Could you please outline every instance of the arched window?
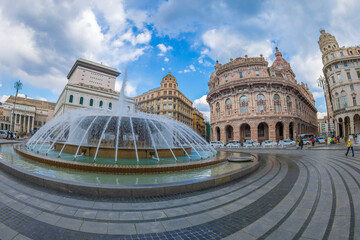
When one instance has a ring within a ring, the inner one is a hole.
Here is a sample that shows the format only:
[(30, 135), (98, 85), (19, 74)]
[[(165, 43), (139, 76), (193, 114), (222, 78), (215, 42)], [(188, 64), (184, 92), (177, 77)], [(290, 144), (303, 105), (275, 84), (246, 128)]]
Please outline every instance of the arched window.
[(72, 103), (73, 101), (73, 95), (70, 95), (69, 99), (69, 103)]
[(108, 109), (109, 108), (110, 111), (112, 108), (112, 103), (110, 101), (109, 105)]
[(231, 99), (229, 97), (227, 100), (226, 98), (225, 104), (227, 115), (230, 116), (231, 115), (232, 103)]
[(103, 106), (103, 101), (100, 101), (99, 103), (99, 107), (102, 108)]
[(80, 99), (79, 104), (82, 105), (83, 105), (83, 97), (80, 97)]
[(287, 109), (289, 113), (292, 112), (292, 104), (290, 96), (287, 96), (286, 99), (287, 105)]
[(257, 101), (257, 112), (266, 112), (266, 102), (265, 98), (266, 99), (264, 95), (263, 94), (259, 94), (256, 99)]
[(274, 111), (278, 113), (279, 111), (280, 113), (281, 107), (280, 96), (277, 94), (275, 94), (273, 98), (274, 106)]
[(343, 91), (341, 91), (342, 101), (343, 107), (346, 108), (347, 106), (347, 100), (346, 93), (343, 89)]
[(239, 102), (240, 100), (240, 113), (242, 114), (246, 114), (248, 111), (248, 98), (244, 95), (245, 96), (241, 96)]
[(220, 116), (220, 105), (218, 101), (216, 104), (216, 108), (217, 118), (221, 117)]
[(88, 105), (93, 106), (93, 99), (90, 99), (90, 104)]

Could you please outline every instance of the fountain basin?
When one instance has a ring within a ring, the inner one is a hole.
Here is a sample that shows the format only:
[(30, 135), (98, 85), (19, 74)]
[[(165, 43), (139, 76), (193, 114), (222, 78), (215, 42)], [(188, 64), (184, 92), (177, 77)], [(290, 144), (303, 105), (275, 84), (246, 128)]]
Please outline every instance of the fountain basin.
[(52, 158), (34, 153), (25, 149), (19, 144), (14, 145), (14, 149), (18, 154), (23, 156), (34, 161), (58, 167), (66, 168), (84, 171), (97, 172), (122, 173), (151, 173), (170, 172), (193, 169), (214, 165), (226, 161), (226, 159), (220, 157), (207, 160), (191, 162), (181, 163), (168, 164), (164, 165), (116, 165), (98, 164), (77, 162), (66, 160)]
[[(211, 166), (194, 169), (175, 172), (159, 173), (127, 174), (98, 173), (73, 170), (50, 166), (41, 163), (35, 162), (17, 153), (12, 146), (0, 146), (0, 168), (12, 175), (25, 181), (47, 188), (70, 193), (102, 197), (136, 197), (159, 196), (183, 193), (201, 190), (217, 186), (242, 177), (256, 170), (260, 165), (255, 156), (253, 162), (249, 163), (230, 163), (226, 161)], [(219, 155), (226, 159), (230, 156), (228, 152), (220, 152)]]
[[(80, 146), (72, 144), (67, 144), (59, 142), (54, 144), (54, 150), (60, 152), (64, 146), (63, 152), (70, 153), (75, 155), (79, 148), (79, 152), (86, 156), (90, 156), (94, 157), (98, 149), (97, 156), (98, 157), (113, 158), (115, 155), (116, 150), (118, 158), (123, 158), (127, 159), (132, 158), (136, 159), (136, 153), (134, 148), (130, 147), (115, 148), (111, 142), (106, 146), (102, 145), (97, 149), (96, 145), (84, 145)], [(158, 148), (157, 151), (159, 158), (168, 158), (173, 156), (172, 153), (177, 157), (182, 156), (186, 156), (185, 150), (187, 154), (191, 154), (191, 148), (178, 148), (172, 147), (174, 148)], [(155, 152), (153, 148), (137, 148), (138, 158), (152, 158), (156, 156)]]

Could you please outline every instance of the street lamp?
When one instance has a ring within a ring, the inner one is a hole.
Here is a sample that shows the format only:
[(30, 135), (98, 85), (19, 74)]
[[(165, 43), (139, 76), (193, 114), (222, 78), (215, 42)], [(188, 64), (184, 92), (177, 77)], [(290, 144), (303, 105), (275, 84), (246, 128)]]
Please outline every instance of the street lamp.
[(14, 83), (14, 87), (16, 90), (15, 100), (13, 108), (13, 112), (12, 125), (12, 132), (15, 132), (15, 110), (16, 100), (18, 93), (19, 90), (21, 90), (23, 85), (20, 80)]
[(330, 128), (330, 121), (328, 108), (327, 103), (325, 91), (325, 86), (327, 85), (326, 80), (323, 76), (319, 75), (321, 76), (317, 79), (318, 86), (322, 88), (324, 92), (325, 100), (326, 105), (328, 126), (327, 137), (329, 137), (331, 133)]

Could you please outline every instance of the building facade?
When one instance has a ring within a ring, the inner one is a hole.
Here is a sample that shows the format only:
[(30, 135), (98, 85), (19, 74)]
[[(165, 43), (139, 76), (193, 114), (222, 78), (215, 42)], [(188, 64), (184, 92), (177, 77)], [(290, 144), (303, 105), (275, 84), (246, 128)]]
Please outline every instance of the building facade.
[(205, 139), (206, 137), (206, 126), (203, 114), (197, 109), (195, 108), (193, 108), (193, 129), (200, 135)]
[(211, 75), (209, 83), (209, 92), (207, 96), (207, 100), (210, 106), (211, 124), (211, 140), (218, 140), (226, 143), (230, 140), (240, 140), (241, 142), (250, 139), (260, 142), (268, 140), (278, 141), (282, 139), (295, 139), (300, 134), (306, 133), (317, 134), (317, 123), (315, 103), (314, 98), (309, 89), (304, 83), (298, 84), (289, 63), (283, 58), (281, 53), (276, 48), (276, 58), (271, 67), (268, 67), (268, 63), (263, 56), (250, 58), (245, 55), (245, 58), (230, 59), (230, 62), (223, 65), (217, 62), (215, 66), (215, 71)]
[(348, 47), (339, 47), (338, 43), (335, 37), (321, 29), (318, 43), (322, 53), (323, 71), (325, 78), (325, 95), (330, 119), (335, 125), (336, 136), (342, 137), (360, 133), (360, 105), (359, 107), (360, 97), (360, 46)]
[[(119, 103), (119, 92), (115, 91), (115, 85), (116, 79), (120, 74), (116, 69), (84, 59), (78, 59), (73, 66), (67, 76), (68, 82), (59, 97), (55, 109), (55, 117), (69, 111), (79, 108), (102, 108), (112, 110), (117, 108)], [(126, 97), (125, 100), (125, 108), (129, 111), (134, 111), (135, 107), (135, 103), (132, 98)]]
[(10, 96), (0, 107), (0, 130), (9, 130), (14, 132), (18, 134), (23, 134), (33, 132), (37, 130), (47, 122), (51, 120), (54, 114), (55, 103), (44, 101), (26, 98), (20, 97)]
[(332, 121), (329, 122), (326, 116), (322, 119), (318, 119), (318, 124), (319, 136), (323, 137), (327, 137), (328, 135), (328, 133), (330, 133), (334, 132), (334, 125)]
[(159, 88), (154, 89), (135, 97), (136, 106), (138, 110), (149, 113), (161, 115), (165, 115), (168, 117), (173, 118), (193, 128), (193, 110), (192, 103), (178, 88), (178, 84), (176, 79), (170, 72), (165, 76), (163, 77)]

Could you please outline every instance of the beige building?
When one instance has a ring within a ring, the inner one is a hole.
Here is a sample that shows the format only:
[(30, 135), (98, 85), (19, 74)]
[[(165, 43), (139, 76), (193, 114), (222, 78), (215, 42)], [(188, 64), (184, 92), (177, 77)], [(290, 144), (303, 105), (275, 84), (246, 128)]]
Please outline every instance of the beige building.
[(326, 116), (322, 119), (318, 119), (318, 124), (319, 136), (323, 137), (327, 137), (328, 135), (328, 133), (334, 132), (334, 125), (332, 121), (329, 122)]
[(217, 62), (215, 66), (215, 71), (211, 75), (209, 83), (209, 92), (207, 96), (207, 100), (210, 106), (211, 116), (211, 140), (218, 140), (226, 143), (230, 140), (238, 140), (242, 141), (250, 139), (260, 142), (269, 139), (269, 140), (278, 141), (282, 139), (295, 139), (300, 134), (306, 133), (317, 134), (317, 123), (315, 103), (314, 98), (309, 89), (304, 83), (298, 84), (289, 63), (283, 58), (281, 53), (276, 48), (276, 58), (271, 67), (268, 67), (268, 63), (263, 56), (249, 58), (246, 54), (245, 58), (230, 59), (230, 62), (223, 65)]
[(193, 108), (193, 129), (200, 135), (204, 138), (206, 137), (206, 125), (203, 114), (197, 109), (195, 108)]
[[(75, 63), (67, 76), (68, 82), (60, 95), (55, 108), (55, 117), (68, 111), (79, 108), (102, 108), (112, 110), (118, 108), (119, 92), (115, 91), (115, 83), (116, 79), (120, 74), (116, 69), (104, 65), (80, 58)], [(134, 111), (134, 100), (126, 96), (125, 101), (127, 106), (125, 106), (128, 111)]]
[(163, 77), (159, 88), (154, 89), (135, 97), (136, 106), (138, 110), (145, 112), (162, 115), (166, 115), (168, 117), (173, 118), (193, 128), (193, 123), (192, 102), (181, 93), (178, 89), (178, 84), (176, 78), (169, 73)]
[(326, 80), (325, 89), (325, 95), (327, 103), (330, 120), (334, 122), (335, 126), (336, 136), (342, 137), (360, 133), (360, 106), (358, 105), (360, 101), (360, 46), (348, 47), (339, 47), (338, 43), (335, 37), (321, 29), (321, 34), (318, 43), (322, 53), (323, 71)]
[(26, 98), (20, 97), (16, 97), (16, 103), (15, 100), (15, 96), (10, 96), (0, 107), (0, 130), (10, 130), (18, 134), (23, 133), (27, 133), (35, 131), (45, 124), (47, 122), (51, 120), (54, 115), (54, 111), (55, 103), (44, 101)]

